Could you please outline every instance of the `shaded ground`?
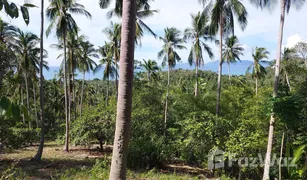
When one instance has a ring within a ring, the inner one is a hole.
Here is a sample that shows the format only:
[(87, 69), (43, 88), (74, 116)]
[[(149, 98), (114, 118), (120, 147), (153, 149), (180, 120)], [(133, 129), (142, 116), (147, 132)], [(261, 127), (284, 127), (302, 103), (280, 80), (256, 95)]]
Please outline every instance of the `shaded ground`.
[[(29, 160), (35, 155), (38, 146), (33, 146), (11, 151), (7, 151), (3, 154), (0, 154), (0, 179), (52, 179), (92, 179), (90, 171), (96, 163), (96, 159), (110, 159), (111, 147), (105, 147), (103, 152), (96, 148), (89, 149), (82, 147), (72, 147), (70, 152), (66, 152), (62, 150), (63, 147), (53, 143), (47, 143), (44, 149), (43, 158), (42, 162), (34, 162)], [(155, 172), (130, 173), (130, 179), (178, 179), (201, 179), (205, 179), (205, 175), (209, 175), (210, 172), (199, 168), (183, 165), (170, 164), (166, 166), (166, 169), (162, 170), (155, 170)], [(62, 175), (70, 171), (73, 170), (71, 174), (71, 178), (63, 178)], [(79, 173), (84, 175), (79, 176), (79, 175), (73, 176), (79, 172)], [(97, 179), (105, 179), (103, 176)], [(154, 178), (146, 178), (149, 176)], [(81, 172), (87, 172), (88, 174), (83, 173)], [(173, 175), (179, 173), (179, 175)]]

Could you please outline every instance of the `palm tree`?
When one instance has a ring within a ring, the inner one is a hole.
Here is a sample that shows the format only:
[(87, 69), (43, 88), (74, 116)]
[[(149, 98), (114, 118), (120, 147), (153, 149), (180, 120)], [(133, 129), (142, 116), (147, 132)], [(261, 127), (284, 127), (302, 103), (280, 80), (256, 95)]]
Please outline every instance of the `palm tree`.
[[(136, 43), (140, 42), (141, 38), (143, 37), (144, 31), (144, 30), (148, 32), (156, 38), (158, 36), (142, 21), (145, 19), (154, 15), (154, 13), (156, 13), (159, 11), (155, 10), (151, 10), (150, 7), (151, 9), (149, 2), (154, 1), (152, 0), (136, 0)], [(123, 1), (124, 0), (116, 0), (115, 5), (116, 6), (107, 13), (108, 18), (110, 18), (113, 16), (122, 17)], [(102, 9), (105, 9), (109, 7), (112, 1), (113, 0), (99, 0), (99, 4)]]
[(64, 68), (63, 67), (64, 73), (64, 83), (65, 105), (66, 127), (66, 131), (65, 146), (64, 150), (69, 152), (69, 133), (70, 111), (70, 93), (67, 89), (67, 75), (66, 54), (67, 48), (66, 50), (67, 34), (69, 32), (73, 32), (77, 35), (78, 28), (76, 23), (71, 14), (79, 14), (84, 15), (89, 18), (92, 18), (89, 12), (85, 10), (83, 5), (77, 3), (73, 0), (51, 0), (48, 9), (47, 7), (46, 17), (52, 22), (49, 26), (46, 31), (46, 35), (48, 36), (53, 28), (56, 27), (56, 33), (57, 37), (63, 41), (64, 53), (64, 58), (63, 62)]
[(184, 34), (184, 40), (192, 40), (193, 42), (188, 59), (190, 65), (192, 66), (193, 62), (195, 64), (196, 78), (195, 92), (195, 96), (199, 95), (198, 94), (198, 67), (200, 67), (200, 65), (204, 63), (203, 54), (203, 50), (207, 52), (207, 53), (211, 59), (214, 57), (211, 48), (204, 42), (211, 39), (212, 41), (212, 37), (209, 33), (209, 25), (208, 27), (209, 18), (207, 14), (207, 12), (201, 13), (199, 11), (197, 15), (191, 15), (192, 19), (192, 28), (189, 28), (185, 29)]
[(237, 37), (236, 36), (232, 36), (228, 38), (227, 38), (222, 50), (223, 52), (223, 59), (224, 63), (226, 61), (228, 65), (229, 82), (230, 80), (230, 63), (236, 63), (238, 59), (240, 62), (240, 55), (243, 55), (244, 48), (239, 44), (239, 41)]
[[(39, 58), (40, 48), (37, 48), (38, 42), (39, 44), (39, 39), (35, 34), (27, 32), (23, 32), (20, 28), (15, 28), (12, 32), (14, 38), (13, 41), (13, 48), (19, 59), (20, 59), (17, 71), (19, 72), (17, 73), (23, 74), (24, 80), (25, 80), (26, 90), (26, 99), (28, 112), (30, 110), (29, 97), (29, 80), (28, 82), (30, 72), (33, 71), (38, 71)], [(31, 126), (31, 121), (29, 121), (29, 128), (33, 128)]]
[(255, 91), (257, 96), (258, 90), (258, 80), (262, 78), (266, 75), (266, 71), (264, 67), (261, 63), (266, 63), (268, 62), (263, 59), (268, 59), (269, 53), (270, 55), (269, 51), (266, 50), (266, 48), (260, 47), (256, 47), (252, 55), (253, 59), (253, 63), (247, 68), (247, 72), (250, 72), (252, 69), (252, 76), (255, 80), (256, 85), (255, 86)]
[[(218, 78), (217, 97), (216, 110), (216, 114), (219, 115), (220, 111), (220, 105), (221, 83), (222, 67), (223, 61), (223, 56), (222, 52), (223, 44), (223, 38), (228, 36), (230, 34), (234, 35), (234, 16), (238, 17), (237, 18), (237, 21), (241, 29), (244, 30), (247, 24), (247, 16), (248, 14), (244, 6), (240, 0), (234, 0), (230, 1), (224, 0), (216, 0), (213, 5), (213, 7), (211, 11), (211, 25), (210, 29), (211, 33), (216, 34), (219, 30), (220, 40), (219, 44), (220, 52), (220, 56), (218, 72)], [(205, 4), (207, 0), (201, 0), (202, 3)], [(207, 6), (210, 6), (206, 8), (210, 8), (211, 4)]]
[(97, 65), (95, 61), (91, 58), (99, 58), (99, 57), (96, 52), (97, 52), (93, 44), (92, 44), (87, 41), (85, 42), (81, 42), (81, 48), (79, 52), (77, 52), (79, 57), (78, 68), (83, 74), (82, 86), (81, 91), (80, 110), (80, 118), (82, 115), (82, 105), (84, 89), (85, 73), (91, 71), (93, 71)]
[(111, 26), (109, 28), (105, 28), (103, 31), (104, 33), (111, 42), (110, 42), (108, 46), (110, 46), (111, 50), (113, 53), (112, 55), (114, 59), (116, 65), (115, 68), (115, 79), (116, 95), (117, 98), (118, 94), (118, 79), (117, 66), (120, 56), (120, 50), (121, 26), (120, 24), (111, 22)]
[(146, 61), (147, 60), (143, 59), (143, 62), (140, 63), (140, 66), (144, 68), (146, 70), (148, 81), (150, 81), (152, 77), (155, 80), (159, 79), (158, 78), (157, 73), (156, 75), (156, 71), (159, 71), (160, 69), (157, 64), (157, 62), (153, 60), (150, 60), (150, 59)]
[(284, 48), (284, 51), (282, 55), (281, 68), (280, 66), (281, 71), (280, 72), (284, 77), (287, 84), (289, 88), (290, 93), (291, 91), (291, 86), (289, 78), (289, 72), (291, 71), (291, 67), (290, 62), (292, 60), (296, 57), (296, 50), (291, 48)]
[[(281, 53), (283, 37), (283, 33), (285, 18), (286, 12), (289, 13), (292, 4), (293, 5), (298, 9), (301, 8), (304, 4), (305, 0), (280, 0), (280, 8), (281, 12), (280, 17), (280, 24), (278, 38), (277, 56), (276, 61), (275, 70), (273, 92), (273, 98), (276, 98), (278, 94), (279, 77), (280, 71), (281, 57)], [(270, 123), (268, 141), (267, 149), (264, 168), (263, 179), (264, 180), (270, 179), (269, 178), (270, 165), (271, 159), (271, 155), (273, 140), (274, 131), (274, 127), (276, 115), (273, 109), (271, 115), (270, 119)], [(271, 7), (276, 5), (278, 1), (268, 0), (251, 0), (251, 3), (255, 4), (257, 7), (264, 8), (268, 8), (270, 9)]]
[(166, 97), (165, 106), (165, 119), (164, 123), (165, 129), (166, 130), (167, 117), (168, 109), (168, 101), (170, 82), (170, 74), (171, 68), (175, 67), (176, 66), (176, 62), (181, 60), (180, 56), (178, 54), (175, 50), (178, 49), (183, 49), (187, 48), (181, 44), (185, 42), (184, 41), (180, 36), (181, 36), (181, 32), (177, 29), (172, 27), (173, 28), (165, 28), (164, 31), (164, 37), (160, 37), (164, 44), (161, 51), (159, 52), (158, 53), (158, 58), (162, 60), (162, 64), (164, 67), (167, 63), (168, 69), (168, 80)]
[(43, 52), (44, 46), (43, 48), (44, 28), (44, 0), (41, 0), (41, 22), (40, 41), (40, 72), (39, 70), (40, 78), (40, 108), (41, 114), (40, 112), (41, 130), (41, 134), (39, 147), (37, 152), (33, 159), (37, 161), (40, 161), (42, 156), (44, 144), (45, 129), (44, 110), (44, 97), (43, 84), (44, 86), (43, 77), (43, 66), (44, 62), (43, 58), (44, 54)]
[(109, 93), (109, 86), (110, 78), (113, 78), (118, 76), (117, 73), (117, 64), (115, 60), (114, 58), (113, 60), (114, 49), (112, 48), (113, 44), (112, 46), (113, 43), (105, 43), (105, 45), (99, 48), (98, 51), (98, 52), (102, 58), (100, 61), (100, 64), (95, 68), (94, 72), (97, 72), (104, 66), (103, 80), (107, 80), (107, 86), (106, 101), (106, 105), (108, 105)]
[(132, 101), (133, 70), (134, 66), (133, 64), (134, 58), (134, 44), (135, 33), (136, 5), (135, 0), (123, 0), (122, 23), (122, 37), (121, 35), (122, 44), (121, 42), (120, 70), (119, 89), (117, 107), (116, 126), (112, 159), (110, 174), (110, 180), (119, 179), (126, 179), (126, 169), (128, 149), (129, 135), (130, 125), (131, 121)]

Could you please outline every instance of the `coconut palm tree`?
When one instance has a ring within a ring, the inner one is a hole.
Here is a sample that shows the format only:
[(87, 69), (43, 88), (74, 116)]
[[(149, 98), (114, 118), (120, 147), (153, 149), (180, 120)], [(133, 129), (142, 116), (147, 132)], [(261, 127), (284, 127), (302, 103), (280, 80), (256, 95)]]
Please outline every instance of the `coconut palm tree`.
[(227, 63), (228, 64), (228, 68), (229, 82), (230, 80), (230, 63), (236, 63), (238, 59), (240, 62), (240, 55), (243, 55), (244, 48), (239, 44), (239, 41), (237, 37), (236, 36), (232, 36), (228, 38), (227, 38), (222, 50), (223, 52), (223, 61)]
[(163, 42), (162, 50), (158, 52), (158, 58), (163, 60), (162, 61), (162, 66), (168, 65), (168, 78), (166, 98), (165, 105), (165, 119), (164, 123), (165, 129), (166, 130), (167, 119), (168, 107), (168, 101), (170, 82), (170, 72), (172, 68), (176, 66), (176, 62), (181, 60), (180, 56), (178, 54), (175, 50), (178, 49), (185, 49), (187, 48), (183, 45), (184, 41), (183, 38), (179, 37), (181, 36), (181, 32), (177, 29), (172, 27), (173, 28), (165, 28), (164, 31), (164, 37), (160, 37), (160, 38)]
[(116, 95), (117, 98), (118, 94), (118, 76), (117, 70), (118, 70), (117, 66), (120, 56), (120, 46), (121, 30), (121, 26), (120, 24), (111, 22), (111, 26), (103, 30), (104, 33), (110, 41), (109, 45), (107, 46), (110, 46), (112, 53), (113, 51), (112, 58), (113, 58), (116, 65), (114, 66), (115, 68), (115, 81)]
[(192, 21), (192, 28), (189, 28), (185, 29), (184, 34), (184, 40), (192, 40), (193, 44), (192, 44), (188, 59), (188, 61), (191, 67), (194, 63), (195, 65), (196, 78), (195, 91), (195, 96), (199, 95), (198, 94), (198, 69), (203, 63), (204, 65), (203, 51), (204, 51), (208, 54), (211, 59), (214, 57), (211, 49), (205, 42), (205, 41), (213, 39), (209, 32), (209, 17), (206, 12), (201, 13), (199, 12), (195, 15), (191, 15)]
[(43, 84), (44, 86), (43, 77), (43, 66), (44, 62), (43, 58), (44, 54), (43, 52), (44, 46), (44, 23), (44, 0), (41, 0), (41, 20), (40, 39), (40, 69), (39, 73), (40, 79), (39, 78), (40, 86), (40, 117), (41, 127), (40, 142), (38, 150), (36, 154), (33, 158), (33, 160), (40, 161), (42, 156), (44, 144), (45, 129), (44, 110), (44, 97)]
[(253, 63), (247, 68), (247, 72), (250, 72), (252, 69), (252, 76), (255, 80), (255, 91), (257, 96), (258, 90), (258, 80), (262, 78), (266, 75), (266, 71), (263, 65), (261, 64), (265, 63), (269, 63), (263, 59), (267, 59), (270, 57), (268, 57), (270, 53), (265, 49), (267, 48), (260, 47), (256, 47), (252, 55), (253, 59)]
[(69, 152), (69, 133), (70, 111), (70, 93), (67, 89), (67, 65), (66, 60), (67, 60), (66, 56), (67, 48), (66, 49), (67, 41), (67, 36), (68, 32), (73, 32), (77, 34), (78, 27), (75, 21), (72, 16), (72, 14), (79, 14), (84, 15), (89, 18), (91, 18), (91, 14), (85, 10), (84, 6), (78, 3), (73, 0), (51, 0), (46, 12), (46, 17), (52, 22), (49, 26), (46, 31), (46, 35), (48, 36), (53, 28), (55, 28), (57, 37), (63, 42), (64, 54), (63, 66), (64, 74), (64, 88), (65, 100), (66, 132), (65, 145), (64, 150)]
[(94, 47), (94, 45), (87, 41), (85, 42), (81, 42), (81, 48), (77, 53), (78, 58), (79, 56), (79, 60), (77, 64), (78, 66), (79, 71), (83, 73), (82, 87), (81, 90), (80, 109), (80, 118), (82, 115), (82, 105), (84, 89), (85, 75), (86, 72), (93, 71), (97, 65), (93, 58), (99, 58), (97, 51)]
[(150, 81), (152, 77), (154, 80), (158, 80), (158, 74), (157, 76), (156, 71), (159, 71), (160, 69), (157, 64), (157, 62), (153, 60), (150, 60), (150, 59), (146, 61), (144, 58), (142, 63), (141, 61), (140, 63), (140, 67), (144, 68), (146, 70), (147, 76), (148, 81)]
[[(35, 34), (27, 32), (23, 32), (20, 28), (16, 28), (12, 31), (12, 35), (14, 38), (12, 44), (14, 52), (16, 53), (19, 60), (18, 69), (17, 68), (18, 73), (22, 74), (24, 78), (26, 89), (26, 100), (28, 112), (30, 110), (29, 97), (29, 75), (31, 71), (38, 71), (39, 57), (40, 50), (37, 46), (39, 42), (39, 39)], [(33, 128), (31, 126), (31, 121), (29, 121), (29, 128)]]
[(290, 92), (291, 92), (292, 88), (291, 87), (289, 76), (289, 72), (293, 71), (291, 64), (291, 60), (292, 62), (296, 56), (297, 58), (295, 49), (291, 48), (284, 48), (284, 50), (282, 54), (282, 59), (281, 63), (280, 72), (284, 78), (286, 82)]
[(109, 86), (110, 78), (113, 78), (117, 76), (117, 64), (115, 60), (114, 58), (113, 60), (114, 49), (111, 47), (113, 47), (113, 43), (105, 43), (105, 45), (99, 48), (98, 51), (99, 55), (102, 57), (100, 61), (100, 64), (95, 68), (94, 72), (98, 72), (102, 67), (106, 67), (104, 69), (103, 76), (103, 80), (107, 80), (107, 86), (106, 101), (106, 105), (108, 105), (109, 94)]
[[(240, 0), (234, 0), (230, 1), (224, 0), (216, 0), (213, 5), (213, 6), (211, 10), (211, 23), (210, 32), (214, 34), (216, 34), (219, 30), (219, 37), (220, 41), (219, 42), (220, 56), (218, 72), (218, 78), (217, 97), (216, 110), (216, 114), (219, 115), (220, 111), (220, 105), (221, 83), (222, 67), (223, 61), (222, 49), (223, 47), (223, 39), (224, 37), (228, 37), (230, 33), (231, 34), (234, 35), (234, 17), (236, 17), (238, 23), (241, 29), (244, 30), (247, 24), (247, 16), (248, 14), (244, 6)], [(204, 4), (208, 1), (204, 0), (200, 0), (200, 2)], [(211, 4), (209, 4), (207, 8), (210, 8)]]
[(134, 67), (133, 63), (134, 61), (134, 53), (135, 25), (134, 27), (136, 16), (136, 5), (135, 0), (123, 0), (122, 23), (121, 49), (120, 50), (121, 54), (120, 59), (120, 70), (119, 89), (117, 106), (116, 125), (115, 135), (114, 140), (114, 144), (111, 167), (110, 174), (110, 180), (119, 179), (126, 179), (126, 169), (128, 149), (129, 135), (130, 126), (131, 122), (132, 100), (133, 69)]
[[(136, 39), (135, 39), (137, 44), (138, 43), (140, 42), (142, 37), (143, 37), (144, 31), (146, 31), (148, 32), (156, 38), (157, 37), (156, 33), (155, 33), (145, 24), (143, 20), (154, 15), (154, 13), (155, 13), (159, 12), (157, 10), (153, 10), (149, 9), (151, 8), (149, 3), (154, 0), (136, 0)], [(108, 18), (110, 18), (113, 16), (122, 17), (123, 0), (116, 0), (115, 5), (116, 6), (107, 13)], [(113, 0), (99, 0), (99, 4), (102, 9), (105, 9), (109, 7), (112, 1)]]
[[(306, 0), (283, 0), (277, 1), (271, 0), (251, 0), (249, 1), (262, 9), (266, 8), (271, 9), (272, 7), (276, 7), (278, 1), (279, 2), (280, 2), (280, 22), (278, 38), (277, 56), (276, 60), (275, 69), (274, 81), (273, 92), (273, 98), (276, 98), (278, 94), (279, 77), (280, 73), (281, 56), (283, 36), (283, 32), (285, 19), (286, 12), (289, 13), (290, 9), (293, 5), (298, 9), (299, 9), (304, 5), (305, 1)], [(274, 129), (275, 119), (276, 115), (274, 111), (272, 111), (270, 119), (270, 123), (268, 141), (267, 149), (264, 167), (263, 180), (265, 180), (269, 179), (269, 175), (271, 158), (272, 147), (273, 141)]]

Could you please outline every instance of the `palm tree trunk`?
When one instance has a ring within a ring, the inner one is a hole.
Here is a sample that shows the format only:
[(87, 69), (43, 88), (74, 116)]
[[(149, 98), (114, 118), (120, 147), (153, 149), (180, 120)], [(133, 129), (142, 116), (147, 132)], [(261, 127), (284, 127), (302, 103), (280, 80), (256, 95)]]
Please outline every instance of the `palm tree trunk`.
[(196, 72), (196, 78), (195, 91), (195, 97), (199, 96), (198, 95), (198, 60), (196, 60), (196, 68), (195, 66)]
[(291, 91), (291, 87), (289, 77), (287, 71), (285, 75), (286, 77), (286, 81), (289, 88), (290, 93)]
[[(24, 97), (22, 87), (21, 89), (21, 102), (23, 106), (24, 104)], [(22, 117), (24, 126), (25, 124), (25, 116), (23, 112)]]
[(44, 101), (43, 80), (43, 45), (44, 27), (44, 0), (41, 0), (41, 23), (40, 42), (40, 81), (40, 107), (41, 115), (40, 113), (41, 127), (41, 134), (39, 147), (37, 152), (33, 159), (34, 160), (40, 161), (42, 156), (44, 144), (45, 129), (44, 112)]
[[(281, 9), (280, 26), (278, 40), (277, 56), (276, 61), (275, 72), (274, 81), (273, 98), (276, 98), (278, 94), (279, 77), (280, 71), (281, 51), (282, 45), (283, 31), (285, 15), (285, 0), (282, 0), (280, 1), (281, 5)], [(269, 179), (270, 166), (271, 158), (272, 147), (274, 130), (275, 120), (276, 113), (272, 110), (270, 121), (269, 131), (268, 140), (267, 150), (266, 155), (264, 169), (263, 180), (265, 180)]]
[(126, 168), (129, 136), (131, 119), (132, 103), (132, 94), (134, 62), (134, 42), (135, 34), (136, 4), (136, 0), (123, 0), (122, 20), (121, 41), (120, 74), (118, 99), (117, 106), (116, 127), (112, 160), (110, 174), (110, 180), (120, 179), (125, 180), (126, 178)]
[(281, 170), (282, 170), (281, 166), (282, 158), (283, 151), (284, 141), (284, 134), (283, 132), (282, 139), (280, 150), (279, 166), (279, 180), (282, 180), (282, 174)]
[(216, 111), (216, 115), (219, 116), (220, 112), (220, 102), (221, 86), (221, 82), (222, 66), (222, 62), (223, 64), (222, 57), (222, 48), (223, 32), (223, 24), (222, 19), (221, 17), (220, 28), (220, 58), (218, 72), (218, 81), (217, 94)]
[(83, 98), (84, 90), (85, 76), (85, 70), (83, 73), (82, 88), (81, 93), (80, 108), (80, 118), (82, 115), (82, 108)]
[(34, 103), (35, 118), (36, 120), (36, 126), (38, 129), (39, 125), (38, 118), (36, 104), (36, 90), (35, 83), (33, 80), (33, 89)]
[[(29, 95), (28, 82), (28, 78), (27, 69), (25, 72), (25, 77), (24, 75), (25, 78), (26, 90), (26, 94), (27, 108), (28, 113), (30, 111), (29, 100)], [(31, 126), (31, 119), (29, 119), (29, 129), (33, 128)]]
[(168, 65), (168, 77), (167, 90), (165, 104), (165, 112), (164, 127), (164, 135), (166, 132), (167, 126), (167, 122), (168, 106), (168, 98), (169, 94), (170, 82), (170, 65)]
[(255, 90), (257, 96), (258, 93), (258, 78), (256, 76), (255, 83)]
[(108, 106), (109, 94), (109, 89), (110, 75), (110, 70), (108, 73), (107, 87), (106, 101), (106, 106)]
[(117, 67), (117, 61), (115, 60), (116, 65), (114, 66), (116, 66), (115, 69), (115, 82), (116, 94), (116, 98), (118, 98), (118, 77), (117, 76), (118, 72)]
[(228, 70), (229, 80), (229, 82), (231, 78), (230, 71), (230, 62), (228, 62)]
[(65, 116), (66, 128), (65, 139), (65, 143), (64, 150), (68, 152), (69, 150), (69, 122), (68, 103), (68, 99), (67, 82), (67, 74), (66, 69), (67, 71), (66, 58), (66, 29), (64, 29), (64, 35), (63, 39), (64, 43), (64, 69), (64, 86), (65, 102)]

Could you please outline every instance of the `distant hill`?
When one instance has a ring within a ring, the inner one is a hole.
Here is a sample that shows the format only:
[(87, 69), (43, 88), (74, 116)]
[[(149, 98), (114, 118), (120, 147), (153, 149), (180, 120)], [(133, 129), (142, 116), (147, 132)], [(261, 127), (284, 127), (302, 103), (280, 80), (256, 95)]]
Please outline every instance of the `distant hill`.
[[(231, 64), (230, 69), (230, 73), (233, 75), (240, 75), (245, 74), (248, 67), (249, 66), (252, 64), (252, 61), (247, 60), (243, 60), (240, 62), (235, 63), (237, 64)], [(213, 61), (207, 63), (202, 66), (201, 66), (200, 70), (207, 70), (215, 72), (219, 71), (218, 70), (218, 61)], [(48, 71), (44, 70), (44, 75), (46, 79), (51, 79), (55, 77), (59, 70), (59, 67), (53, 67), (55, 66), (49, 68), (51, 69)], [(194, 66), (190, 66), (189, 63), (177, 63), (175, 69), (179, 69), (194, 70), (195, 68)], [(103, 76), (103, 67), (102, 70), (94, 75), (93, 73), (87, 73), (86, 75), (86, 79), (92, 79), (97, 78), (101, 79)], [(227, 64), (223, 64), (223, 74), (228, 74), (228, 66)], [(77, 72), (77, 79), (81, 79), (82, 78), (82, 74)], [(165, 71), (168, 69), (165, 67), (161, 70)]]

